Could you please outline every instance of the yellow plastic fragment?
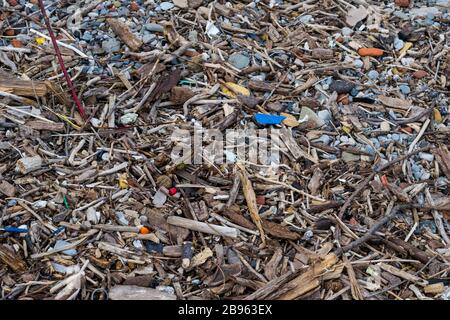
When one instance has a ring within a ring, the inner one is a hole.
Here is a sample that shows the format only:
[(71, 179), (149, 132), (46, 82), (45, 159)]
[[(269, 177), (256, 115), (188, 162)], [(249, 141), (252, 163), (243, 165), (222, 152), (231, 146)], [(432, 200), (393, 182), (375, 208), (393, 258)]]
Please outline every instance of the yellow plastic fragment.
[(56, 115), (61, 119), (66, 122), (74, 128), (74, 129), (79, 130), (81, 127), (77, 125), (70, 120), (69, 120), (67, 116), (64, 115), (59, 113), (54, 112), (52, 112)]
[(293, 207), (290, 207), (286, 209), (286, 213), (290, 215), (295, 213), (296, 211), (297, 210)]
[(287, 125), (285, 126), (294, 127), (299, 126), (300, 123), (299, 123), (293, 115), (286, 113), (280, 113), (280, 115), (287, 117), (283, 120), (283, 124)]
[(351, 132), (351, 128), (346, 126), (343, 126), (342, 128), (345, 133), (350, 134)]
[(123, 174), (119, 176), (119, 187), (122, 189), (126, 189), (128, 188), (127, 175), (125, 174)]
[(39, 37), (35, 39), (37, 44), (40, 45), (41, 45), (45, 44), (46, 40), (44, 37)]
[(268, 34), (264, 33), (266, 34), (261, 35), (261, 39), (264, 41), (268, 41), (269, 39)]
[(230, 82), (226, 82), (226, 86), (224, 85), (222, 85), (222, 91), (225, 95), (233, 98), (236, 97), (237, 94), (241, 94), (245, 96), (250, 96), (250, 91), (246, 88), (237, 84)]
[(404, 57), (409, 49), (413, 46), (413, 43), (411, 42), (405, 42), (404, 46), (403, 47), (399, 52), (399, 56), (398, 59), (400, 59)]
[(437, 108), (434, 108), (434, 118), (436, 123), (439, 124), (442, 122), (442, 116), (441, 114)]

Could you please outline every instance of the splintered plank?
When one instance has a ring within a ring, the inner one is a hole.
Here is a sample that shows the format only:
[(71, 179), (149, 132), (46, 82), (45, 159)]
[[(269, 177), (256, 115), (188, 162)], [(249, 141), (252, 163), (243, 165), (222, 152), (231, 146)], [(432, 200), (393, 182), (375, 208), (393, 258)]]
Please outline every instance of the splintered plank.
[(330, 268), (334, 266), (338, 262), (338, 258), (335, 254), (331, 253), (326, 256), (321, 262), (315, 263), (311, 266), (303, 273), (285, 285), (286, 288), (293, 288), (281, 295), (278, 299), (281, 300), (292, 300), (297, 298), (318, 287), (320, 284), (321, 279), (325, 276), (326, 272), (331, 272)]
[(36, 96), (41, 97), (45, 96), (47, 93), (47, 86), (45, 81), (21, 80), (22, 79), (11, 78), (0, 74), (0, 91), (14, 94), (20, 96), (28, 96), (32, 97)]
[(107, 21), (113, 32), (133, 51), (136, 51), (142, 46), (143, 42), (139, 39), (137, 37), (133, 32), (131, 32), (127, 25), (114, 18), (108, 18)]
[(303, 157), (309, 160), (314, 163), (318, 163), (318, 161), (308, 154), (302, 150), (295, 140), (290, 131), (285, 127), (283, 127), (280, 131), (280, 139), (286, 146), (296, 160), (302, 157)]
[(8, 266), (15, 272), (24, 272), (27, 268), (27, 266), (25, 262), (12, 251), (4, 245), (0, 245), (0, 261)]
[(240, 171), (240, 175), (244, 196), (246, 200), (248, 209), (253, 222), (257, 227), (260, 233), (261, 239), (263, 244), (265, 245), (265, 235), (262, 224), (261, 219), (259, 215), (256, 200), (256, 196), (250, 181), (248, 177), (245, 169), (242, 165), (238, 165)]

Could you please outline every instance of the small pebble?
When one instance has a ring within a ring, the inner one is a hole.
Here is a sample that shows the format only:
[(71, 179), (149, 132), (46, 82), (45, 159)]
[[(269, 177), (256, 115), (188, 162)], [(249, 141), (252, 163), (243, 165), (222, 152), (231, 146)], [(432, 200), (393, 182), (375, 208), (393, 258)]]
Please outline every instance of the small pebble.
[(410, 4), (410, 0), (395, 0), (395, 4), (400, 7), (405, 8), (409, 7)]
[(102, 42), (102, 48), (105, 52), (110, 53), (119, 51), (121, 48), (121, 43), (115, 39), (113, 38), (112, 38)]
[(148, 33), (143, 35), (142, 40), (144, 44), (147, 44), (153, 41), (156, 37), (154, 34)]
[(425, 181), (423, 180), (428, 180), (431, 176), (432, 175), (428, 172), (424, 171), (420, 177), (420, 180)]
[(240, 53), (234, 53), (229, 57), (228, 62), (232, 65), (238, 69), (243, 69), (247, 67), (250, 63), (250, 59), (247, 56)]
[(386, 121), (382, 121), (384, 122), (381, 122), (380, 126), (380, 130), (383, 131), (390, 131), (390, 123)]
[(328, 135), (322, 135), (318, 140), (322, 142), (324, 144), (329, 145), (331, 141), (331, 137)]
[(426, 71), (422, 70), (418, 70), (413, 73), (413, 77), (417, 79), (421, 79), (429, 75), (428, 74)]
[(352, 35), (353, 31), (351, 28), (345, 27), (341, 30), (343, 36), (348, 36)]
[(396, 51), (400, 51), (404, 46), (404, 41), (400, 39), (396, 38), (395, 37), (394, 44), (394, 48)]
[(344, 162), (349, 162), (360, 161), (360, 155), (353, 154), (348, 152), (342, 152), (342, 153), (341, 157)]
[(114, 214), (116, 215), (116, 219), (119, 224), (123, 226), (128, 226), (129, 224), (128, 220), (125, 217), (124, 213), (120, 211), (118, 211)]
[(139, 4), (135, 3), (137, 2), (132, 2), (130, 5), (130, 9), (133, 11), (138, 11), (140, 9)]
[(299, 21), (302, 23), (308, 24), (307, 23), (311, 22), (312, 18), (313, 19), (312, 15), (305, 15), (301, 17), (300, 17)]
[(329, 88), (331, 92), (335, 91), (339, 94), (344, 93), (348, 93), (355, 89), (355, 84), (352, 83), (347, 81), (341, 80), (333, 80)]
[(120, 123), (124, 125), (132, 124), (133, 123), (137, 120), (138, 116), (138, 114), (134, 113), (130, 113), (123, 115), (120, 119)]
[(363, 61), (359, 59), (355, 59), (353, 62), (354, 67), (357, 68), (362, 68), (364, 65)]
[(434, 156), (432, 154), (428, 153), (421, 152), (420, 154), (419, 152), (419, 155), (420, 159), (430, 162), (432, 162), (434, 160)]
[(90, 33), (92, 32), (86, 31), (81, 38), (81, 39), (86, 41), (88, 42), (92, 40), (93, 38), (92, 34)]
[[(58, 249), (68, 245), (70, 245), (70, 243), (64, 240), (57, 240), (54, 246), (54, 249)], [(64, 254), (70, 256), (74, 256), (77, 254), (77, 250), (75, 249), (69, 249), (61, 252)]]
[(164, 31), (164, 27), (159, 24), (153, 23), (148, 23), (143, 26), (146, 31), (153, 32), (159, 32), (163, 33)]
[(411, 66), (412, 63), (414, 63), (414, 58), (408, 57), (407, 58), (403, 58), (400, 60), (402, 64), (402, 65), (407, 66)]
[(377, 80), (379, 76), (379, 74), (376, 70), (372, 70), (368, 72), (368, 78), (371, 80)]
[(174, 6), (174, 4), (170, 2), (162, 2), (160, 5), (161, 10), (166, 11), (172, 9)]
[(411, 91), (410, 87), (407, 85), (400, 85), (399, 88), (401, 93), (405, 95), (409, 94)]
[(331, 114), (329, 110), (321, 110), (317, 112), (318, 117), (322, 120), (322, 121), (327, 122), (332, 120), (332, 118)]

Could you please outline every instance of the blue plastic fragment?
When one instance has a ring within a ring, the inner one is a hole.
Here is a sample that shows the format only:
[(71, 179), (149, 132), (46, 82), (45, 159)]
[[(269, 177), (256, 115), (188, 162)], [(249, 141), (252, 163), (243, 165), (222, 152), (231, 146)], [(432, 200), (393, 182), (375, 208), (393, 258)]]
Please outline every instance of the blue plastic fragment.
[(151, 253), (153, 252), (162, 253), (163, 251), (164, 246), (160, 243), (156, 243), (152, 241), (148, 240), (150, 241), (146, 241), (145, 244), (147, 252)]
[(5, 228), (0, 228), (0, 231), (8, 232), (13, 233), (27, 233), (28, 231), (28, 229), (22, 228), (7, 227)]
[(259, 124), (270, 125), (281, 124), (281, 122), (286, 118), (285, 116), (266, 114), (260, 113), (256, 113), (258, 114), (255, 114), (255, 121), (259, 123)]
[(53, 231), (52, 231), (51, 235), (56, 235), (60, 233), (66, 229), (64, 228), (66, 227), (63, 226), (59, 227)]

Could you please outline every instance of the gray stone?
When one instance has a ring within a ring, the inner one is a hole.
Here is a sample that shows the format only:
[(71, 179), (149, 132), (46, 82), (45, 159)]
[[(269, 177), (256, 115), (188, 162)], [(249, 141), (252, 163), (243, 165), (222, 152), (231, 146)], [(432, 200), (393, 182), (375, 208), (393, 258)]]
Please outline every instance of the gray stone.
[(431, 176), (431, 174), (429, 172), (423, 171), (421, 177), (420, 175), (420, 180), (428, 180)]
[(311, 122), (316, 126), (321, 126), (325, 123), (324, 122), (314, 111), (307, 107), (302, 107), (301, 110), (300, 115), (299, 117), (301, 122)]
[(250, 63), (250, 59), (247, 56), (240, 53), (234, 53), (229, 57), (228, 62), (235, 67), (239, 69), (243, 69), (247, 67)]
[(160, 5), (161, 10), (166, 11), (172, 9), (174, 6), (174, 4), (170, 2), (162, 2)]
[(86, 210), (86, 215), (87, 221), (88, 221), (93, 224), (98, 224), (99, 222), (100, 217), (100, 213), (96, 211), (93, 207), (91, 207)]
[(381, 122), (380, 126), (380, 130), (383, 131), (390, 131), (390, 126), (389, 122), (385, 121), (384, 121), (382, 122)]
[(373, 147), (369, 145), (366, 145), (365, 147), (365, 151), (372, 155), (375, 155), (375, 151)]
[(188, 36), (188, 40), (194, 43), (197, 43), (198, 41), (198, 32), (194, 30), (193, 30), (189, 32)]
[(155, 193), (155, 194), (153, 198), (153, 205), (158, 208), (162, 207), (167, 200), (167, 194), (164, 192), (163, 192), (161, 188)]
[(102, 48), (105, 52), (110, 53), (119, 51), (121, 48), (121, 43), (115, 39), (113, 38), (111, 38), (102, 42)]
[(332, 120), (332, 116), (329, 110), (325, 109), (326, 110), (319, 110), (317, 114), (320, 119), (324, 122), (327, 122)]
[(151, 32), (164, 32), (164, 27), (158, 24), (154, 23), (147, 23), (149, 24), (145, 24), (144, 27), (145, 30)]
[(341, 157), (344, 162), (347, 162), (360, 161), (360, 155), (356, 155), (348, 152), (342, 152), (342, 153)]
[(362, 68), (364, 64), (362, 60), (360, 59), (356, 59), (353, 61), (353, 65), (357, 68)]
[(129, 224), (128, 220), (126, 219), (124, 213), (120, 211), (118, 211), (114, 214), (116, 214), (116, 220), (119, 224), (124, 226), (128, 226)]
[(124, 115), (120, 118), (120, 123), (125, 125), (133, 123), (137, 120), (138, 116), (138, 114), (134, 113), (128, 113)]
[(304, 24), (310, 23), (313, 18), (312, 15), (305, 15), (301, 17), (300, 17), (299, 21), (302, 23), (306, 23)]
[[(70, 243), (64, 240), (57, 240), (55, 244), (54, 249), (59, 249), (65, 246), (70, 245)], [(61, 252), (64, 254), (70, 256), (74, 256), (77, 254), (77, 250), (75, 249), (69, 249)]]
[(404, 46), (404, 41), (400, 39), (396, 38), (395, 37), (394, 43), (394, 47), (396, 51), (400, 51)]
[(433, 154), (421, 152), (420, 154), (419, 152), (419, 155), (420, 159), (430, 162), (431, 162), (435, 159), (434, 158)]
[(155, 35), (150, 33), (147, 33), (143, 35), (142, 40), (144, 44), (147, 44), (153, 41), (156, 37)]
[(410, 93), (411, 91), (410, 87), (407, 85), (400, 85), (399, 88), (402, 94), (406, 95)]
[(379, 76), (379, 73), (375, 70), (370, 70), (368, 73), (368, 78), (371, 80), (377, 80)]
[(86, 31), (81, 38), (82, 39), (88, 42), (89, 41), (91, 41), (93, 37), (91, 33), (92, 32)]
[(345, 36), (349, 36), (353, 34), (353, 30), (352, 29), (347, 27), (343, 27), (341, 33), (342, 31), (342, 35)]
[(329, 145), (331, 141), (332, 140), (330, 136), (326, 135), (323, 135), (317, 140), (323, 143), (324, 144)]
[(414, 8), (409, 11), (409, 12), (413, 19), (414, 18), (420, 16), (427, 17), (425, 16), (434, 15), (439, 15), (440, 13), (438, 8), (436, 7), (422, 7), (418, 8)]

